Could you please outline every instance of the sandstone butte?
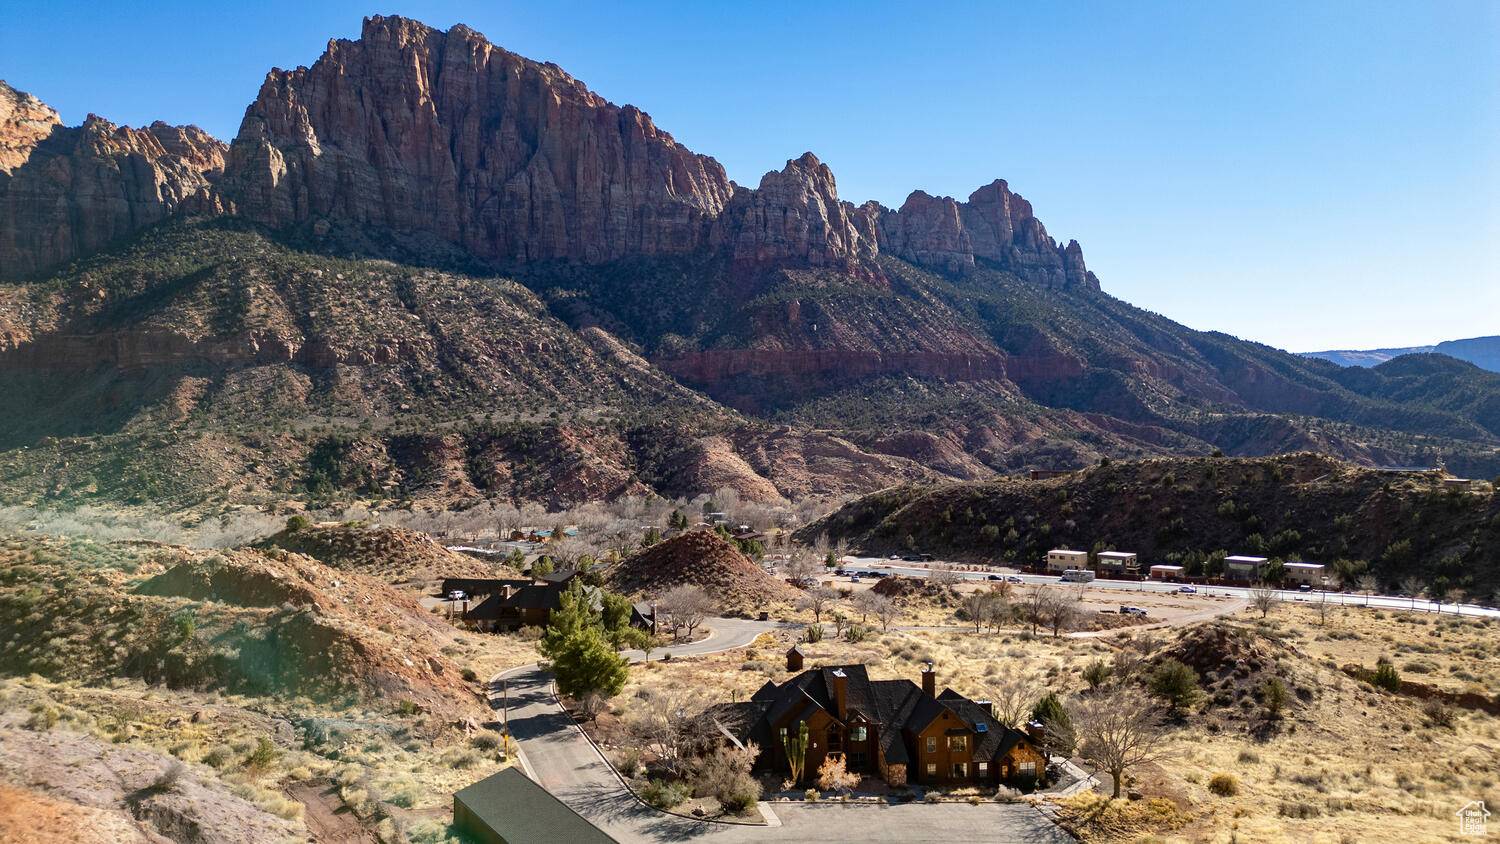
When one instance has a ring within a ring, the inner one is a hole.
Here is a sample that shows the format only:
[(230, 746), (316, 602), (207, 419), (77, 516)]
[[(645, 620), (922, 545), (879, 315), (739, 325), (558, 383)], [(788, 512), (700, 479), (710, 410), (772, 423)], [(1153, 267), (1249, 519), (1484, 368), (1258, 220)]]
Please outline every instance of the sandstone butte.
[(374, 16), (365, 20), (360, 40), (334, 40), (312, 67), (270, 71), (228, 148), (196, 127), (119, 127), (93, 115), (80, 127), (66, 129), (47, 105), (0, 82), (0, 277), (17, 278), (35, 274), (177, 212), (235, 214), (277, 230), (305, 230), (315, 235), (372, 228), (417, 241), (451, 245), (488, 260), (607, 262), (633, 256), (708, 254), (726, 258), (740, 269), (827, 267), (878, 281), (881, 252), (946, 270), (987, 260), (1040, 286), (1098, 288), (1076, 242), (1056, 244), (1024, 200), (1000, 180), (978, 189), (964, 202), (914, 191), (898, 211), (870, 202), (857, 206), (839, 198), (832, 171), (809, 152), (766, 175), (754, 190), (734, 184), (715, 160), (684, 148), (637, 107), (610, 104), (559, 68), (509, 53), (462, 24), (444, 32), (405, 18)]

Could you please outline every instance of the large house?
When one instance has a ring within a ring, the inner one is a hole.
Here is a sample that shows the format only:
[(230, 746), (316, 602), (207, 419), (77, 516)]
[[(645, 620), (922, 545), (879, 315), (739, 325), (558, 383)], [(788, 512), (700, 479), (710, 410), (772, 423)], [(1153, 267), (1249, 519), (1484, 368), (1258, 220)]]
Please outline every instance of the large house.
[[(544, 627), (549, 623), (552, 612), (561, 609), (561, 598), (577, 574), (575, 570), (560, 570), (539, 578), (537, 583), (531, 580), (469, 580), (467, 593), (473, 596), (488, 595), (481, 603), (464, 613), (463, 620), (481, 632), (491, 632), (514, 629), (524, 626)], [(590, 593), (590, 599), (597, 602), (597, 591), (587, 586), (585, 592)], [(444, 580), (444, 590), (458, 579)]]
[(738, 745), (753, 742), (762, 749), (754, 764), (758, 770), (790, 771), (785, 741), (805, 723), (809, 731), (804, 770), (811, 776), (830, 755), (843, 754), (848, 771), (878, 776), (894, 786), (913, 782), (925, 785), (1026, 784), (1044, 777), (1046, 760), (1032, 735), (997, 722), (987, 701), (972, 701), (949, 689), (935, 694), (935, 675), (930, 665), (922, 674), (921, 687), (909, 680), (869, 680), (864, 664), (809, 669), (778, 685), (770, 680), (747, 701), (717, 705), (709, 710), (720, 732)]

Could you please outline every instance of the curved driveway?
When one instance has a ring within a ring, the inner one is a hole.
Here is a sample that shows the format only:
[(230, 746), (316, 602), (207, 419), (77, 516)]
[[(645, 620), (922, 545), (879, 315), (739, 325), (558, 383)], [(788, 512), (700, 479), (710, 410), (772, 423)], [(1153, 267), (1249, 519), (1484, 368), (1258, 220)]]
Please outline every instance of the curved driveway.
[[(510, 731), (520, 745), (534, 777), (547, 790), (616, 839), (627, 844), (707, 839), (719, 842), (825, 842), (833, 840), (884, 842), (1045, 842), (1063, 844), (1074, 841), (1029, 804), (866, 805), (782, 803), (770, 804), (781, 826), (736, 825), (693, 820), (653, 810), (637, 801), (570, 717), (559, 707), (551, 689), (551, 675), (534, 664), (504, 672), (492, 680), (492, 702), (499, 707), (499, 680), (506, 680)], [(658, 650), (683, 655), (707, 654), (745, 646), (763, 632), (784, 626), (779, 623), (715, 618), (708, 623), (712, 635), (702, 641)], [(625, 653), (635, 662), (645, 655), (638, 650)]]

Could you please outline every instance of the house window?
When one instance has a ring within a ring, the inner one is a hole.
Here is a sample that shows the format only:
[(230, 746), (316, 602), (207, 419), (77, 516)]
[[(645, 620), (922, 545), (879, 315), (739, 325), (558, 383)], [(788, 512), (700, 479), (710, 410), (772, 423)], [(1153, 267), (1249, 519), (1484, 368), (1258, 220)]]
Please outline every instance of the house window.
[(856, 726), (852, 728), (850, 742), (863, 742), (867, 740), (867, 727), (863, 726)]
[(982, 761), (977, 763), (977, 777), (983, 778), (988, 776), (988, 763)]
[(867, 757), (865, 753), (851, 752), (848, 756), (848, 764), (847, 769), (859, 770), (864, 768), (867, 763)]
[(1021, 762), (1019, 765), (1019, 774), (1024, 777), (1036, 777), (1036, 762)]
[(968, 777), (968, 763), (961, 762), (953, 764), (953, 776), (956, 778), (964, 779)]
[(926, 774), (928, 778), (936, 778), (937, 768), (936, 763), (928, 763), (926, 766)]
[(927, 754), (933, 754), (937, 752), (937, 741), (936, 737), (927, 737), (925, 744)]
[(949, 750), (956, 752), (965, 752), (967, 749), (967, 736), (961, 735), (949, 736)]
[(830, 730), (828, 734), (828, 751), (835, 752), (842, 750), (842, 737), (840, 733), (835, 730)]
[(781, 727), (778, 731), (779, 742), (784, 746), (787, 740), (788, 734), (788, 727)]

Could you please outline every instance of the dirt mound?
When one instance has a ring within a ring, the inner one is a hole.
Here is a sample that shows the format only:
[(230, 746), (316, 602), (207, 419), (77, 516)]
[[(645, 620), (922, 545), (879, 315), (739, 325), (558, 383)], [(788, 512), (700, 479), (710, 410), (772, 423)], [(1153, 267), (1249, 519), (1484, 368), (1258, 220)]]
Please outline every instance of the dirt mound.
[(1187, 630), (1176, 644), (1166, 649), (1161, 659), (1172, 658), (1192, 667), (1206, 682), (1234, 675), (1242, 678), (1275, 670), (1279, 659), (1292, 653), (1289, 648), (1249, 629), (1219, 624), (1212, 624)]
[(882, 578), (871, 587), (872, 591), (903, 604), (909, 604), (915, 602), (931, 601), (946, 606), (951, 602), (954, 596), (952, 590), (932, 583), (928, 579), (893, 574)]
[(629, 557), (610, 568), (605, 580), (611, 589), (629, 594), (654, 595), (682, 583), (700, 586), (716, 599), (725, 612), (745, 612), (762, 609), (771, 604), (794, 601), (800, 594), (799, 590), (767, 574), (761, 567), (739, 552), (729, 541), (709, 530), (694, 530), (656, 544)]
[(262, 543), (263, 547), (276, 547), (312, 557), (332, 568), (363, 573), (395, 584), (422, 583), (447, 577), (516, 578), (522, 576), (506, 566), (489, 563), (448, 550), (424, 533), (400, 527), (354, 523), (350, 524), (310, 526), (296, 531), (283, 531), (270, 537)]
[(137, 587), (138, 594), (189, 599), (249, 609), (274, 607), (251, 628), (230, 633), (234, 646), (232, 668), (242, 681), (269, 693), (291, 693), (323, 698), (348, 694), (413, 701), (424, 708), (457, 716), (467, 713), (477, 705), (474, 693), (461, 678), (461, 670), (441, 649), (452, 643), (456, 631), (428, 612), (412, 597), (357, 572), (333, 570), (314, 559), (275, 548), (234, 550), (208, 557), (182, 551), (179, 562)]

